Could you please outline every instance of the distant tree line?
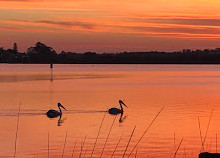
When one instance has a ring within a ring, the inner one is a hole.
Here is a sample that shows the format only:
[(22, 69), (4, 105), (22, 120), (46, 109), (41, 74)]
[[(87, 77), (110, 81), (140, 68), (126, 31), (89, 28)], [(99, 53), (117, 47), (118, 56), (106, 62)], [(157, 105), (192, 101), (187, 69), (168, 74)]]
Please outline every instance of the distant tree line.
[(26, 53), (18, 52), (18, 48), (16, 43), (14, 44), (13, 49), (9, 49), (5, 50), (4, 48), (0, 47), (0, 63), (34, 63), (45, 64), (49, 63), (70, 64), (220, 64), (220, 48), (213, 49), (197, 50), (183, 49), (185, 50), (174, 52), (159, 52), (155, 51), (145, 52), (128, 52), (110, 53), (106, 53), (98, 54), (94, 52), (76, 53), (70, 52), (66, 52), (62, 51), (61, 53), (57, 53), (53, 48), (49, 47), (39, 41), (35, 46), (28, 48)]

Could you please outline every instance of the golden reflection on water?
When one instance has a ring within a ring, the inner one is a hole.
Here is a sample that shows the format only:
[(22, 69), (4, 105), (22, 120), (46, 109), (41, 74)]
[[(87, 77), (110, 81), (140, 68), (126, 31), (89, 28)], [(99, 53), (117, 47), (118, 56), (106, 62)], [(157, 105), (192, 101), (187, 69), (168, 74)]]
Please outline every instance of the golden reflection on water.
[[(122, 136), (121, 140), (113, 157), (122, 157), (134, 126), (136, 125), (136, 129), (127, 150), (125, 158), (128, 155), (160, 109), (165, 105), (165, 108), (138, 145), (137, 149), (137, 157), (146, 157), (153, 158), (157, 157), (166, 158), (173, 156), (182, 138), (184, 139), (177, 154), (178, 157), (198, 157), (201, 147), (201, 143), (198, 124), (198, 116), (200, 118), (202, 133), (203, 138), (204, 138), (211, 110), (214, 109), (205, 144), (206, 151), (213, 152), (218, 151), (218, 145), (216, 149), (216, 137), (220, 132), (220, 127), (218, 126), (220, 119), (219, 110), (220, 96), (220, 75), (217, 65), (213, 66), (208, 69), (204, 69), (204, 65), (199, 65), (189, 68), (185, 65), (180, 66), (176, 65), (165, 66), (164, 70), (162, 65), (158, 69), (156, 65), (144, 65), (145, 69), (139, 67), (135, 69), (130, 66), (131, 70), (122, 65), (118, 65), (119, 71), (115, 65), (102, 68), (100, 72), (97, 68), (86, 66), (82, 70), (78, 70), (65, 71), (68, 67), (65, 65), (56, 65), (53, 74), (53, 83), (50, 79), (50, 70), (45, 66), (44, 70), (42, 66), (34, 65), (30, 65), (35, 69), (32, 71), (26, 71), (26, 66), (22, 65), (19, 71), (11, 70), (0, 72), (0, 97), (1, 101), (0, 124), (1, 128), (0, 133), (0, 157), (6, 157), (13, 156), (15, 139), (18, 107), (21, 101), (21, 112), (19, 122), (19, 126), (17, 144), (17, 151), (16, 155), (19, 157), (48, 157), (48, 133), (49, 135), (49, 155), (54, 158), (59, 157), (71, 157), (76, 142), (74, 157), (90, 157), (105, 110), (112, 107), (119, 107), (118, 100), (121, 99), (129, 106), (125, 110), (123, 117), (125, 119), (120, 123), (120, 116), (117, 117), (109, 136), (103, 155), (103, 157), (111, 157), (113, 151), (119, 139)], [(114, 118), (115, 117), (107, 114), (104, 120), (94, 152), (93, 157), (100, 157), (101, 153)], [(61, 120), (59, 118), (50, 119), (46, 117), (45, 113), (50, 109), (58, 110), (57, 103), (58, 101), (68, 110), (63, 112)], [(66, 131), (67, 135), (64, 152), (63, 151)], [(81, 147), (86, 135), (86, 139), (83, 148)], [(131, 157), (135, 157), (136, 149), (135, 149)]]

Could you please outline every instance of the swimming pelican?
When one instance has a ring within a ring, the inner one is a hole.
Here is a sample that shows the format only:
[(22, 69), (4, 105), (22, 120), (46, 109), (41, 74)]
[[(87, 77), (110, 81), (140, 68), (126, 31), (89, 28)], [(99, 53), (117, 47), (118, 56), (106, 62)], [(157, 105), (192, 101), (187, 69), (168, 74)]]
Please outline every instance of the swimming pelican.
[(108, 113), (114, 115), (121, 114), (119, 113), (123, 114), (123, 109), (122, 105), (126, 106), (127, 107), (123, 102), (122, 100), (119, 100), (120, 107), (121, 109), (116, 108), (114, 107), (108, 110)]
[(60, 107), (61, 107), (66, 110), (60, 103), (58, 103), (58, 107), (60, 112), (56, 111), (57, 110), (52, 110), (52, 109), (47, 112), (46, 115), (50, 118), (54, 118), (60, 116), (61, 117), (62, 116), (62, 112)]

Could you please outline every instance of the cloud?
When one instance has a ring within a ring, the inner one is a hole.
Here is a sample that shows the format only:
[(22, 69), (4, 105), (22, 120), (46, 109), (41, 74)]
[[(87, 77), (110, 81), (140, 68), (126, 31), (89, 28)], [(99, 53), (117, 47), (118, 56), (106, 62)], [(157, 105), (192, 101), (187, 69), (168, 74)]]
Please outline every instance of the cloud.
[(191, 34), (189, 33), (196, 34), (219, 34), (220, 36), (220, 29), (216, 29), (204, 28), (200, 29), (202, 28), (186, 28), (170, 27), (166, 27), (168, 28), (162, 27), (151, 27), (135, 26), (129, 26), (125, 27), (125, 28), (138, 31), (142, 32), (147, 31), (162, 33), (187, 33)]
[[(29, 20), (7, 20), (3, 21), (10, 25), (21, 26), (29, 29), (33, 28), (38, 29), (51, 30), (51, 29), (57, 32), (70, 32), (74, 30), (80, 30), (80, 31), (84, 30), (97, 32), (122, 33), (128, 33), (140, 35), (144, 35), (161, 37), (184, 38), (220, 38), (220, 24), (218, 27), (218, 23), (220, 23), (220, 19), (204, 19), (206, 18), (196, 19), (199, 21), (192, 21), (196, 18), (183, 18), (185, 17), (178, 18), (166, 17), (162, 18), (160, 17), (156, 18), (154, 17), (152, 18), (135, 18), (139, 20), (134, 20), (134, 18), (126, 19), (127, 20), (109, 21), (108, 19), (104, 20), (98, 20), (92, 19), (82, 21), (78, 20), (78, 21), (71, 20), (67, 21), (51, 20), (37, 20), (33, 21)], [(88, 21), (90, 22), (83, 22)]]
[(19, 27), (5, 26), (0, 26), (0, 30), (12, 31), (21, 32), (54, 32), (52, 33), (56, 32), (54, 30), (50, 30), (35, 28), (25, 28)]
[(58, 21), (42, 20), (36, 21), (20, 20), (5, 20), (5, 22), (10, 23), (20, 24), (24, 24), (25, 22), (25, 24), (36, 25), (42, 26), (42, 24), (47, 25), (57, 26), (63, 28), (63, 27), (68, 28), (74, 29), (75, 28), (85, 29), (90, 30), (94, 29), (94, 25), (90, 23), (84, 22), (79, 22), (75, 21), (77, 22), (63, 21)]
[(94, 27), (92, 24), (83, 22), (76, 22), (62, 21), (52, 21), (46, 20), (43, 20), (39, 21), (34, 21), (34, 23), (50, 24), (54, 25), (63, 26), (67, 26), (72, 27), (76, 26), (86, 29), (93, 29)]
[(0, 0), (0, 2), (32, 2), (34, 0)]
[(205, 18), (197, 17), (199, 18), (179, 17), (181, 18), (173, 17), (175, 18), (169, 17), (162, 17), (154, 18), (148, 17), (150, 18), (133, 17), (135, 18), (130, 18), (131, 21), (141, 22), (152, 23), (161, 23), (172, 24), (189, 25), (195, 25), (212, 26), (220, 26), (220, 19), (214, 18), (216, 19), (209, 18)]

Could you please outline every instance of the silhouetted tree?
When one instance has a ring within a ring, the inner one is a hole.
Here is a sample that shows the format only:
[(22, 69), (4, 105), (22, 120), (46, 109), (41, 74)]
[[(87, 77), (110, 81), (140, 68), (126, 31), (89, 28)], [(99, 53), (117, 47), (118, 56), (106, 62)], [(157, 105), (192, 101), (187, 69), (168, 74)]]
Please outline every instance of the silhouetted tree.
[(37, 63), (53, 63), (57, 55), (55, 51), (56, 50), (54, 50), (50, 47), (49, 47), (44, 44), (40, 42), (37, 42), (35, 47), (31, 47), (27, 49), (27, 54), (29, 55), (30, 61), (30, 62)]
[(0, 62), (5, 63), (16, 63), (17, 61), (17, 54), (11, 49), (4, 50), (3, 48), (0, 48)]
[(143, 52), (130, 52), (112, 53), (108, 53), (98, 54), (94, 52), (77, 53), (69, 52), (65, 52), (63, 51), (57, 55), (55, 51), (51, 48), (40, 42), (39, 41), (36, 45), (27, 49), (27, 53), (21, 53), (17, 52), (17, 45), (15, 42), (13, 49), (6, 50), (0, 47), (0, 62), (3, 63), (51, 63), (74, 64), (116, 64), (220, 64), (220, 48), (199, 50), (183, 49), (182, 51), (172, 52), (159, 52), (155, 51)]

